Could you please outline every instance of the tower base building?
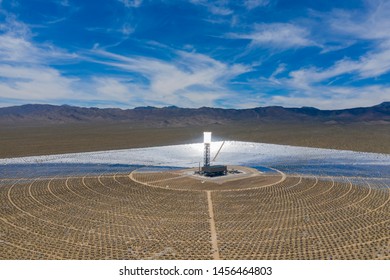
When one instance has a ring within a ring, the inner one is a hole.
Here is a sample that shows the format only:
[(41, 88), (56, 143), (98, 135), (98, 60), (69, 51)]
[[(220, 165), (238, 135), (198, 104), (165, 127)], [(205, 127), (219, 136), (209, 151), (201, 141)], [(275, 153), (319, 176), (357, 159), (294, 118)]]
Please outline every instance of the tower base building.
[(222, 176), (227, 174), (228, 170), (226, 165), (215, 165), (211, 166), (203, 166), (201, 169), (202, 174), (205, 176), (209, 177)]

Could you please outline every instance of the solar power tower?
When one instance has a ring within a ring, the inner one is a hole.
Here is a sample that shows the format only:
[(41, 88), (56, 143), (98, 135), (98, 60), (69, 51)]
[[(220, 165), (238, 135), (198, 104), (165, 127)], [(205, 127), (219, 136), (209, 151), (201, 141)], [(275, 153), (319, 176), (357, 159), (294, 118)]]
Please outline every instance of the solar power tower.
[(205, 176), (211, 177), (218, 176), (222, 176), (227, 174), (227, 166), (223, 165), (217, 165), (211, 166), (210, 155), (211, 136), (211, 132), (204, 132), (204, 165), (202, 168), (201, 174)]

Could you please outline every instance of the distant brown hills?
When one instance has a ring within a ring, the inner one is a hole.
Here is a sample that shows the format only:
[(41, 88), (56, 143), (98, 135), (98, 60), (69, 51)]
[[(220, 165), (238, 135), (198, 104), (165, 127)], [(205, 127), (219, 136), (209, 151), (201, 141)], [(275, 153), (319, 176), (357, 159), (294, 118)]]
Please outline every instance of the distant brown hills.
[(204, 107), (195, 109), (174, 107), (176, 106), (159, 108), (153, 107), (139, 107), (132, 109), (126, 109), (110, 108), (106, 109), (77, 107), (66, 105), (59, 106), (53, 105), (31, 104), (0, 108), (0, 123), (5, 124), (19, 124), (21, 123), (30, 124), (83, 123), (114, 122), (122, 122), (145, 127), (179, 127), (195, 125), (223, 124), (236, 123), (249, 123), (296, 122), (344, 123), (366, 122), (373, 123), (390, 123), (390, 102), (385, 102), (375, 106), (337, 110), (322, 110), (310, 107), (294, 108), (286, 108), (278, 106), (261, 107), (249, 109), (227, 109)]

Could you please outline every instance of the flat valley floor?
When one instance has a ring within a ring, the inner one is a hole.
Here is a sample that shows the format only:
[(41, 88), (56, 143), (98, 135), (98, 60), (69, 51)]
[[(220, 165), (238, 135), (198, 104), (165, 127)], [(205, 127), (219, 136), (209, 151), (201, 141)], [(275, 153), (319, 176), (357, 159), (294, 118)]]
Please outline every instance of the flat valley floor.
[(18, 157), (109, 150), (136, 148), (194, 143), (199, 143), (203, 141), (202, 135), (203, 131), (213, 131), (213, 141), (226, 140), (243, 141), (287, 145), (357, 151), (390, 154), (390, 124), (371, 124), (359, 123), (353, 124), (291, 123), (272, 123), (250, 124), (243, 123), (224, 125), (191, 126), (156, 128), (132, 127), (131, 123), (99, 123), (95, 124), (61, 124), (41, 125), (37, 124), (27, 125), (0, 125), (0, 158)]
[(146, 172), (135, 169), (126, 174), (105, 174), (89, 176), (59, 177), (27, 179), (0, 179), (0, 259), (212, 259), (390, 259), (390, 188), (385, 183), (361, 180), (355, 183), (343, 178), (287, 175), (281, 172), (263, 173), (249, 168), (235, 167), (244, 172), (236, 176), (210, 179), (194, 176), (192, 170), (182, 170), (159, 172)]

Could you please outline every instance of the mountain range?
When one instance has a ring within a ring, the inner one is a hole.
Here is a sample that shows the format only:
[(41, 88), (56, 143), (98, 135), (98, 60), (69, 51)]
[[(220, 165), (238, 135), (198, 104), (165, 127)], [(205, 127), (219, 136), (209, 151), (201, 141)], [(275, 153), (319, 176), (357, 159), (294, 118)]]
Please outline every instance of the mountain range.
[(153, 127), (178, 127), (196, 125), (223, 124), (236, 123), (251, 123), (262, 122), (266, 123), (279, 122), (308, 122), (333, 123), (352, 123), (356, 122), (381, 123), (390, 123), (390, 102), (385, 102), (375, 106), (336, 110), (321, 110), (313, 107), (287, 108), (278, 106), (260, 107), (249, 109), (227, 109), (204, 107), (195, 109), (191, 108), (181, 108), (173, 106), (160, 108), (154, 107), (139, 107), (132, 109), (124, 109), (112, 108), (102, 109), (93, 107), (89, 108), (64, 105), (29, 104), (25, 105), (0, 108), (0, 123), (5, 124), (44, 124), (118, 122), (128, 123), (136, 126)]

